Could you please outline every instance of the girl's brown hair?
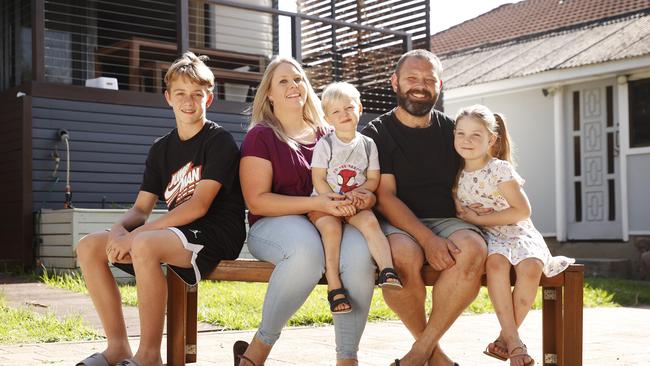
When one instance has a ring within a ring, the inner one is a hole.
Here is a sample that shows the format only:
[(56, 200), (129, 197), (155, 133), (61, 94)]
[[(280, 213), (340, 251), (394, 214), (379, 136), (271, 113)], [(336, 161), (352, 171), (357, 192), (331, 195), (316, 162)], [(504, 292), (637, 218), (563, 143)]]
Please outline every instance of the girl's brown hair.
[(498, 113), (495, 113), (494, 116), (496, 123), (496, 129), (495, 133), (497, 139), (490, 151), (490, 155), (491, 155), (501, 160), (504, 160), (514, 164), (514, 158), (512, 154), (511, 143), (505, 120), (502, 114)]
[[(494, 113), (485, 106), (477, 104), (461, 109), (457, 114), (455, 120), (457, 124), (461, 118), (472, 118), (483, 123), (489, 133), (495, 136), (496, 140), (488, 152), (490, 156), (510, 162), (513, 165), (515, 165), (512, 149), (513, 145), (510, 139), (504, 116), (499, 113)], [(452, 196), (456, 197), (460, 175), (464, 168), (464, 162), (461, 158), (461, 162), (452, 189)]]

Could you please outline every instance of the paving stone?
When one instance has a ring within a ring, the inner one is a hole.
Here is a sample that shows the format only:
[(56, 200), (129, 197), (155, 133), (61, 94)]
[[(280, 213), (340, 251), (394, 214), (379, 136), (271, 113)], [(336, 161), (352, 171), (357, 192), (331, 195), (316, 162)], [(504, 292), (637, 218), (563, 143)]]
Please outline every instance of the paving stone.
[[(647, 343), (650, 338), (650, 307), (632, 308), (606, 308), (584, 309), (584, 339), (583, 366), (650, 366), (650, 348)], [(286, 328), (273, 349), (265, 366), (305, 365), (326, 366), (335, 365), (334, 330), (332, 326)], [(482, 355), (482, 351), (489, 342), (495, 338), (499, 330), (495, 314), (462, 315), (442, 339), (440, 344), (449, 356), (461, 365), (504, 366), (508, 364)], [(14, 345), (0, 345), (0, 365), (72, 365), (94, 352), (101, 352), (105, 346), (105, 341), (67, 342)], [(359, 366), (386, 366), (395, 358), (403, 356), (411, 347), (413, 340), (410, 334), (398, 320), (368, 323), (360, 345), (359, 356)], [(231, 346), (235, 341), (241, 339), (250, 341), (254, 334), (254, 330), (246, 331), (210, 331), (198, 333), (198, 366), (233, 365)], [(532, 311), (520, 329), (522, 339), (527, 343), (531, 356), (541, 363), (542, 358), (541, 311)], [(139, 342), (139, 337), (129, 337), (131, 345), (135, 351)], [(163, 338), (161, 353), (164, 361), (166, 357), (166, 338)], [(44, 301), (45, 297), (39, 298), (35, 292), (29, 292), (31, 300)], [(1, 284), (0, 289), (7, 297), (12, 290)], [(66, 296), (62, 296), (58, 301), (65, 302)], [(86, 296), (86, 304), (90, 301)]]

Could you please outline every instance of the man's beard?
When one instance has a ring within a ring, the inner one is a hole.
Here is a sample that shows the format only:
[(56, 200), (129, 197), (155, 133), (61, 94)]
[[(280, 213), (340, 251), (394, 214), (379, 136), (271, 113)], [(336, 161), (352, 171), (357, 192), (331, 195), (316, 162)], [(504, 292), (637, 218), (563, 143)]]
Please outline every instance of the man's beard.
[[(402, 93), (400, 86), (398, 84), (396, 93), (397, 97), (397, 102), (398, 106), (403, 108), (409, 113), (414, 116), (421, 117), (426, 115), (430, 113), (434, 106), (436, 101), (437, 97), (432, 96), (430, 92), (426, 89), (420, 90), (411, 90), (406, 93)], [(409, 99), (409, 95), (413, 94), (413, 93), (417, 92), (425, 95), (428, 99), (420, 101), (414, 101)]]

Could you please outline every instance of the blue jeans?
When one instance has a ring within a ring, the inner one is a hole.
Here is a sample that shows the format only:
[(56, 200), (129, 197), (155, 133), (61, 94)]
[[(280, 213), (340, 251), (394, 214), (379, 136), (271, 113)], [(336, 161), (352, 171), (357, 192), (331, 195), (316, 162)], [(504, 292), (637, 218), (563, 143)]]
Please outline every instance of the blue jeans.
[[(284, 326), (305, 301), (323, 275), (325, 265), (323, 248), (319, 233), (305, 215), (289, 215), (276, 217), (266, 217), (259, 220), (250, 228), (248, 238), (248, 247), (252, 255), (258, 259), (275, 264), (275, 268), (270, 278), (264, 302), (261, 325), (256, 335), (262, 342), (272, 345), (277, 341)], [(366, 324), (374, 286), (375, 266), (365, 240), (360, 232), (350, 225), (345, 225), (341, 246), (340, 271), (342, 282), (349, 292), (353, 312), (334, 316), (337, 359), (356, 359), (360, 339)]]

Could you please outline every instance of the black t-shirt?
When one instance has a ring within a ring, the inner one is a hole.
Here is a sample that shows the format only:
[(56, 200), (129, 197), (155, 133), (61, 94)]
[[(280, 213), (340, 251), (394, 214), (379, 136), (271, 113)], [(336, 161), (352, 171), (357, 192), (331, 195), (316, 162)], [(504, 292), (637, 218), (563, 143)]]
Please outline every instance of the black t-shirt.
[(454, 121), (441, 112), (434, 110), (431, 117), (431, 126), (424, 128), (411, 128), (401, 123), (397, 118), (393, 110), (373, 120), (361, 132), (372, 138), (378, 146), (381, 171), (382, 174), (391, 174), (395, 176), (397, 188), (397, 197), (407, 205), (418, 218), (438, 218), (455, 217), (455, 210), (451, 190), (459, 168), (460, 158), (454, 149), (453, 140)]
[(236, 242), (245, 235), (244, 216), (244, 203), (238, 176), (239, 158), (239, 150), (231, 134), (214, 122), (207, 121), (201, 130), (189, 140), (183, 141), (179, 138), (177, 128), (155, 141), (148, 154), (141, 190), (155, 194), (166, 202), (168, 209), (171, 210), (190, 199), (198, 182), (203, 179), (215, 180), (222, 185), (205, 216), (201, 220), (214, 228), (223, 232)]

